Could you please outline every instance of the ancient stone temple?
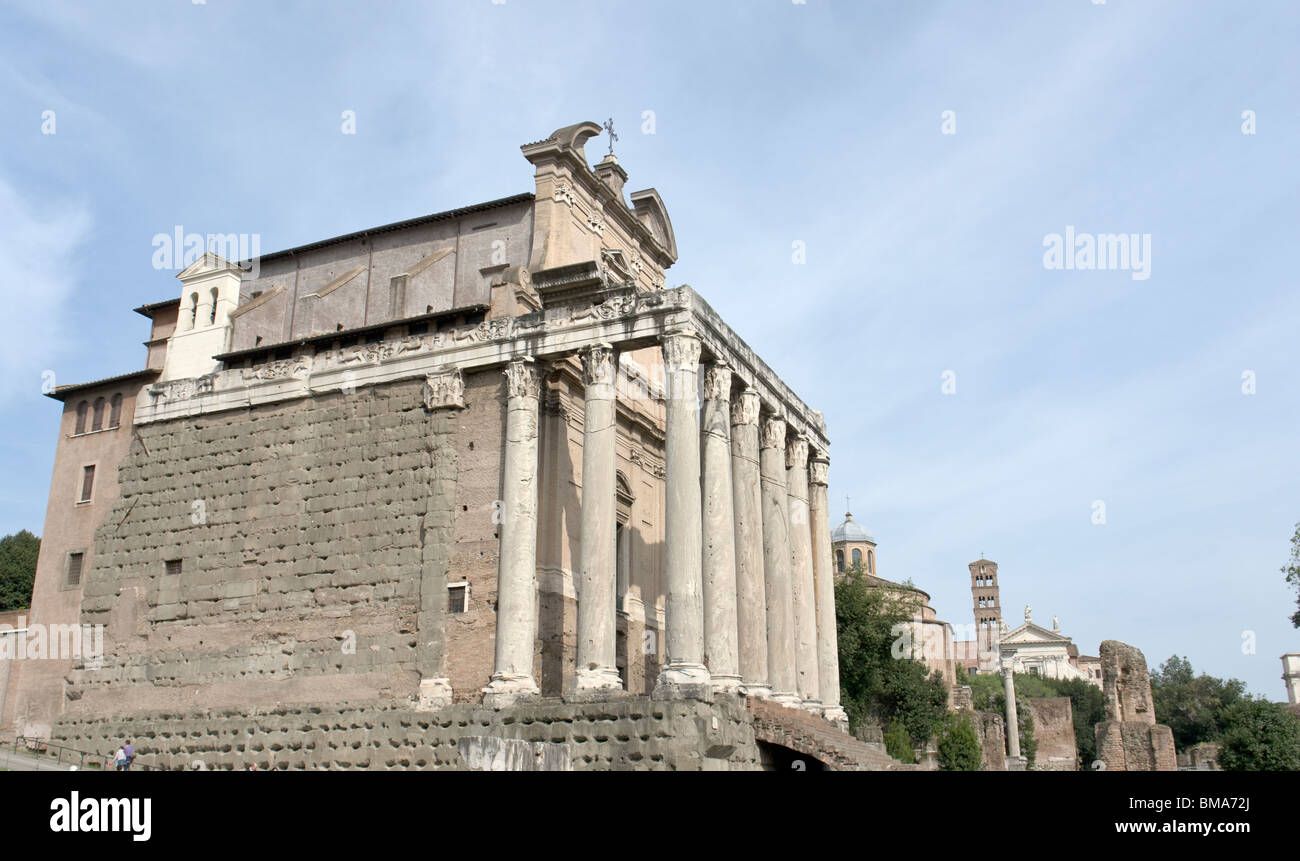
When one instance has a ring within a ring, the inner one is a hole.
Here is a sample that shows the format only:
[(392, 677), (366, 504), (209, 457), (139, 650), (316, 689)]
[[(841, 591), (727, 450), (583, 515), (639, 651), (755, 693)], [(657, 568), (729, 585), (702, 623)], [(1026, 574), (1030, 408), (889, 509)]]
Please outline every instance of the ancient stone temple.
[(1155, 771), (1178, 770), (1172, 730), (1167, 726), (1157, 724), (1151, 691), (1148, 666), (1141, 650), (1118, 641), (1106, 640), (1100, 646), (1106, 714), (1106, 720), (1096, 725), (1098, 758), (1104, 762), (1106, 771)]
[[(136, 309), (153, 322), (146, 370), (53, 392), (65, 409), (32, 614), (37, 621), (105, 627), (103, 655), (13, 672), (3, 725), (94, 746), (125, 732), (163, 765), (212, 754), (224, 765), (295, 749), (295, 766), (399, 767), (558, 761), (527, 745), (568, 744), (572, 767), (758, 767), (781, 754), (763, 748), (763, 731), (787, 711), (839, 744), (840, 708), (827, 486), (829, 437), (821, 414), (802, 402), (690, 286), (667, 287), (664, 273), (678, 257), (671, 220), (653, 188), (624, 195), (627, 174), (612, 153), (591, 168), (582, 147), (601, 127), (581, 122), (521, 148), (535, 169), (535, 192), (395, 223), (263, 256), (254, 267), (207, 254), (180, 273), (180, 297)], [(96, 488), (82, 500), (80, 480), (90, 464)]]

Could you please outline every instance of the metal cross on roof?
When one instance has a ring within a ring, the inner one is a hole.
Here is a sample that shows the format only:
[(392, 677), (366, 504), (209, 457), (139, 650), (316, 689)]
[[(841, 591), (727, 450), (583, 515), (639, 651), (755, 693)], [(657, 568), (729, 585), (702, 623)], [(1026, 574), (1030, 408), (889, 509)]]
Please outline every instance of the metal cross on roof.
[(618, 135), (615, 133), (613, 121), (611, 116), (603, 126), (610, 138), (609, 145), (609, 155), (613, 155), (613, 143), (619, 139)]

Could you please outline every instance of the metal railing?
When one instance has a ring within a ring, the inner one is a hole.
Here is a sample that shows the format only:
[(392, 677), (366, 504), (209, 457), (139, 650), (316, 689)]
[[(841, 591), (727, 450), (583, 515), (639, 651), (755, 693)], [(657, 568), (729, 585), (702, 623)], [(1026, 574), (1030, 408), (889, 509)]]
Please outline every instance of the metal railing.
[(20, 753), (54, 760), (61, 764), (74, 765), (81, 769), (88, 768), (106, 770), (110, 767), (110, 757), (79, 750), (38, 737), (16, 736), (8, 746), (16, 756)]

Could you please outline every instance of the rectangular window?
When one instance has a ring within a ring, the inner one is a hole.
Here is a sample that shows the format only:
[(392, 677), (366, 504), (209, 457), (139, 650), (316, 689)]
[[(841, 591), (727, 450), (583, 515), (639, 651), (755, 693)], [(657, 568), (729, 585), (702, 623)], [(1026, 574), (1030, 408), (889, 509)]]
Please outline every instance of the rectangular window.
[(451, 614), (462, 614), (466, 612), (467, 608), (467, 603), (468, 583), (460, 584), (450, 585), (448, 589), (448, 612)]
[(165, 573), (168, 575), (178, 575), (182, 573), (182, 560), (178, 559), (174, 559), (165, 561)]
[(79, 502), (89, 502), (92, 497), (95, 469), (95, 465), (91, 465), (83, 467), (83, 478)]
[(74, 587), (79, 586), (81, 582), (84, 553), (77, 552), (68, 554), (65, 581), (65, 587)]

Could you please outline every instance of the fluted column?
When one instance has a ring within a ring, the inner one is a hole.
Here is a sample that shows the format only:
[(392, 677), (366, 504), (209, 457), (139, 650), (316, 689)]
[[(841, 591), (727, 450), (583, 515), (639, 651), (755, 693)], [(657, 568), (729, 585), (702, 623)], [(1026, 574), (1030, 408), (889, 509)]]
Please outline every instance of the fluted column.
[(769, 416), (763, 419), (760, 461), (763, 529), (763, 549), (767, 619), (769, 681), (776, 701), (792, 705), (799, 705), (803, 702), (798, 693), (794, 648), (794, 613), (788, 528), (785, 450), (786, 423), (781, 417)]
[(818, 669), (815, 586), (808, 498), (808, 444), (806, 436), (800, 435), (787, 440), (786, 458), (791, 580), (794, 610), (794, 633), (797, 691), (805, 708), (819, 713), (821, 709)]
[(739, 670), (747, 693), (761, 697), (769, 697), (766, 589), (764, 579), (762, 504), (759, 459), (759, 395), (752, 389), (747, 389), (734, 399), (731, 406), (731, 425), (732, 486), (734, 507), (737, 596), (737, 619)]
[(663, 345), (667, 393), (666, 404), (666, 565), (665, 569), (667, 662), (657, 682), (655, 696), (709, 698), (712, 693), (709, 673), (704, 664), (704, 643), (702, 593), (700, 434), (698, 415), (698, 362), (701, 344), (693, 331), (680, 331), (664, 336)]
[(703, 579), (705, 662), (715, 691), (731, 691), (739, 687), (737, 613), (736, 562), (731, 465), (729, 435), (731, 371), (724, 363), (714, 363), (705, 369), (700, 434), (702, 466), (703, 546)]
[(618, 356), (611, 344), (601, 344), (588, 348), (582, 354), (585, 386), (581, 515), (581, 534), (578, 606), (577, 659), (574, 692), (579, 694), (620, 689), (622, 684), (616, 665), (616, 495), (616, 418), (615, 385)]
[(828, 459), (815, 455), (809, 462), (809, 502), (817, 617), (817, 646), (819, 690), (823, 706), (823, 716), (829, 721), (847, 728), (847, 716), (840, 703), (840, 692), (834, 574), (830, 536), (828, 497)]
[(484, 692), (484, 704), (499, 709), (540, 692), (533, 675), (534, 647), (536, 636), (536, 553), (538, 489), (538, 411), (539, 377), (531, 357), (510, 361), (506, 368), (507, 404), (505, 443), (502, 470), (502, 517), (500, 529), (494, 674)]

